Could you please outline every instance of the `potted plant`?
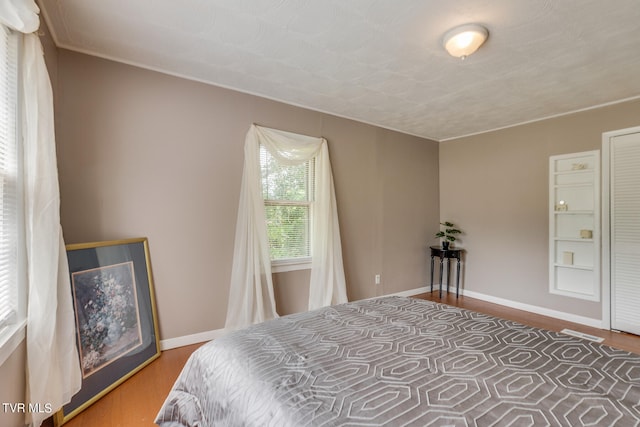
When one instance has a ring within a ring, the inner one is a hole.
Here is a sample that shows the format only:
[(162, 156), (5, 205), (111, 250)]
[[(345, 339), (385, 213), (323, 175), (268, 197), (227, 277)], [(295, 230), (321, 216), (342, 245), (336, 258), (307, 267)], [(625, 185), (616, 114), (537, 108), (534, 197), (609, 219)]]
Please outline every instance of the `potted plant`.
[(449, 249), (449, 244), (457, 240), (456, 235), (463, 232), (455, 227), (457, 226), (449, 221), (439, 223), (445, 228), (441, 231), (435, 234), (435, 237), (442, 238), (442, 248), (445, 250)]

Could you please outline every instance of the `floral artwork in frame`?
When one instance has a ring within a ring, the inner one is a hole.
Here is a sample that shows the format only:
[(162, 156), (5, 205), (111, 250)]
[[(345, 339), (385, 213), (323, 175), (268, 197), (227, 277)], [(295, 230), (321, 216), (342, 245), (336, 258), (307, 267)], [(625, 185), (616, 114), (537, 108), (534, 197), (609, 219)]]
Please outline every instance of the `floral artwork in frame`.
[(133, 262), (129, 262), (72, 273), (72, 286), (74, 299), (76, 303), (76, 319), (80, 358), (83, 378), (85, 378), (128, 352), (142, 345), (139, 314), (137, 307), (137, 296)]
[(56, 426), (62, 425), (158, 357), (160, 352), (153, 283), (147, 238), (124, 240), (67, 245), (67, 253), (75, 318), (77, 348), (82, 376), (81, 390), (53, 417)]

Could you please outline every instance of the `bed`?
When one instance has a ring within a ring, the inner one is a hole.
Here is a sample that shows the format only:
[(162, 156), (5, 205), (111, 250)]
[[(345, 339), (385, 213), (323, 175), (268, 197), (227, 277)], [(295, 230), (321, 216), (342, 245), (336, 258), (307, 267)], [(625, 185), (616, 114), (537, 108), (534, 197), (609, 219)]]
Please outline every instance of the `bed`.
[(434, 302), (404, 297), (381, 297), (283, 317), (228, 334), (199, 348), (189, 359), (157, 416), (156, 423), (163, 427), (192, 426), (425, 426), (640, 426), (640, 356), (582, 339), (525, 326), (521, 324)]

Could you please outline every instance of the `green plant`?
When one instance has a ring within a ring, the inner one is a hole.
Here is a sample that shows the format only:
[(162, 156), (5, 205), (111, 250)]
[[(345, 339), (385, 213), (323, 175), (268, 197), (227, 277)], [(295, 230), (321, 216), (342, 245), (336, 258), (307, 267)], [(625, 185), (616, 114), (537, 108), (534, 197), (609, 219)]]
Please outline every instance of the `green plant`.
[(449, 242), (453, 242), (457, 240), (456, 235), (460, 234), (463, 232), (455, 227), (457, 226), (449, 221), (439, 223), (444, 227), (444, 230), (440, 231), (434, 235), (438, 238), (443, 238), (444, 240)]

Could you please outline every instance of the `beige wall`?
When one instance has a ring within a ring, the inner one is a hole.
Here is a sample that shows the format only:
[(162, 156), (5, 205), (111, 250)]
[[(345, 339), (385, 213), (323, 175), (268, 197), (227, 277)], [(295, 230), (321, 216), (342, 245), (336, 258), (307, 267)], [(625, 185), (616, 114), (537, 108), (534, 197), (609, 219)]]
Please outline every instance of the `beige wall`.
[[(224, 327), (232, 260), (234, 234), (243, 160), (244, 137), (251, 123), (327, 138), (334, 172), (349, 298), (353, 300), (417, 288), (427, 283), (425, 252), (438, 223), (438, 143), (228, 90), (59, 49), (58, 56), (58, 99), (56, 115), (62, 222), (66, 243), (73, 243), (148, 236), (155, 282), (162, 340)], [(282, 314), (306, 309), (308, 272), (276, 274), (276, 298)], [(374, 274), (382, 274), (383, 284), (375, 287)]]
[[(26, 346), (24, 340), (0, 367), (0, 403), (18, 403), (25, 402), (26, 380), (25, 376), (26, 354)], [(20, 427), (25, 425), (25, 413), (20, 413), (4, 412), (3, 408), (0, 408), (0, 425), (4, 427)]]
[(488, 295), (596, 319), (601, 319), (601, 303), (554, 295), (548, 292), (548, 159), (552, 155), (600, 149), (603, 132), (640, 125), (640, 101), (634, 101), (502, 130), (440, 143), (440, 196), (441, 218), (453, 221), (465, 231), (462, 244), (467, 250), (464, 287), (468, 290)]

